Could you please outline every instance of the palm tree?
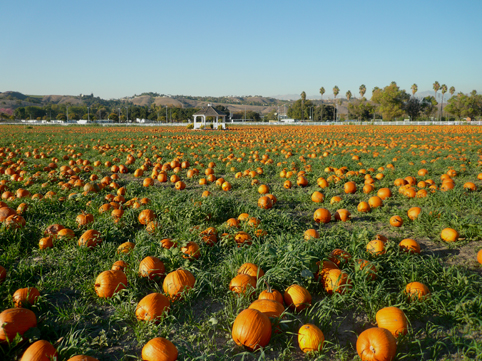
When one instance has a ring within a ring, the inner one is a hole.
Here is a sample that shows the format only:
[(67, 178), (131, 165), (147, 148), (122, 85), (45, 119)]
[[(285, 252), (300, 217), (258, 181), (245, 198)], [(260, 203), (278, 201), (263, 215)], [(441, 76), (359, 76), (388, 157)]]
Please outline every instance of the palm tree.
[(446, 84), (443, 84), (441, 87), (442, 99), (441, 108), (440, 106), (441, 112), (441, 117), (443, 117), (443, 108), (444, 94), (447, 92), (448, 88)]
[(363, 98), (366, 92), (366, 87), (363, 83), (359, 88), (359, 93), (361, 97), (362, 98)]
[(440, 88), (440, 85), (438, 81), (435, 81), (433, 84), (434, 93), (435, 95), (435, 99), (437, 99), (437, 93)]
[[(352, 96), (352, 94), (350, 90), (349, 89), (346, 93), (346, 97), (348, 102), (349, 103)], [(339, 100), (341, 101), (341, 99)], [(340, 103), (341, 106), (341, 102)]]
[(340, 89), (339, 90), (338, 86), (336, 86), (333, 88), (334, 100), (335, 98), (334, 104), (335, 102), (335, 107), (334, 120), (336, 120), (336, 109), (337, 111), (336, 102), (336, 98), (339, 93)]
[(412, 96), (415, 96), (415, 94), (418, 90), (418, 88), (417, 84), (414, 83), (411, 88), (412, 92)]
[(306, 95), (305, 91), (302, 91), (301, 96), (300, 94), (301, 98), (301, 103), (302, 107), (301, 111), (302, 115), (302, 120), (304, 120), (304, 104), (306, 100)]
[(321, 96), (321, 121), (323, 121), (323, 96), (325, 92), (324, 86), (323, 88), (322, 86), (319, 91)]
[(449, 90), (449, 91), (451, 95), (452, 97), (455, 92), (455, 87), (453, 86), (451, 86)]

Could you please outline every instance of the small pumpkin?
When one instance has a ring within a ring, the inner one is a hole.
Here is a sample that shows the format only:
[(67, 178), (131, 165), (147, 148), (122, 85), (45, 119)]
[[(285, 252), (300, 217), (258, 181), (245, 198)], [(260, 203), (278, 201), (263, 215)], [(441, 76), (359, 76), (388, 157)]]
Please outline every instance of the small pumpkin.
[(392, 334), (387, 329), (375, 327), (376, 328), (371, 328), (364, 331), (359, 335), (356, 344), (357, 352), (362, 361), (390, 361), (396, 356), (396, 341)]
[(155, 214), (152, 210), (146, 209), (142, 211), (141, 211), (138, 217), (139, 222), (143, 225), (147, 225), (150, 222), (155, 220), (156, 219), (156, 215)]
[(173, 361), (177, 360), (178, 351), (175, 345), (170, 341), (166, 339), (161, 337), (156, 338), (152, 339), (148, 342), (144, 346), (142, 350), (142, 361)]
[[(477, 256), (477, 261), (480, 263), (478, 264), (482, 264), (482, 249), (478, 251)], [(1, 267), (0, 269), (0, 283), (1, 281)]]
[(37, 327), (37, 320), (35, 314), (31, 310), (24, 308), (11, 308), (7, 309), (0, 313), (0, 325), (3, 325), (0, 328), (0, 343), (3, 343), (7, 341), (7, 339), (11, 342), (15, 337), (18, 333), (21, 337), (28, 330), (33, 327)]
[(399, 244), (399, 248), (404, 251), (411, 253), (420, 253), (420, 245), (416, 240), (410, 239), (403, 239)]
[(76, 222), (78, 225), (78, 227), (82, 227), (91, 223), (94, 222), (94, 218), (92, 214), (82, 212), (82, 214), (78, 215), (76, 218)]
[(441, 235), (442, 240), (446, 241), (447, 242), (454, 242), (458, 240), (459, 238), (459, 233), (454, 229), (450, 228), (446, 228), (442, 230)]
[(260, 277), (264, 276), (264, 272), (261, 268), (256, 265), (252, 263), (243, 263), (245, 264), (241, 265), (237, 272), (237, 274), (245, 274), (249, 275), (253, 277), (257, 280)]
[(52, 236), (48, 236), (40, 239), (39, 244), (39, 249), (43, 250), (49, 248), (53, 248), (53, 238)]
[(427, 286), (422, 283), (418, 282), (412, 282), (408, 284), (407, 285), (405, 291), (407, 295), (411, 300), (416, 299), (422, 300), (430, 294), (430, 292)]
[(278, 291), (268, 286), (268, 289), (261, 292), (258, 298), (259, 300), (264, 299), (273, 300), (278, 302), (283, 305), (284, 303), (283, 295)]
[(140, 262), (139, 267), (139, 275), (142, 277), (146, 277), (150, 279), (154, 279), (155, 278), (164, 276), (165, 272), (165, 267), (163, 263), (159, 258), (151, 256), (147, 256)]
[(421, 212), (421, 208), (419, 207), (411, 207), (407, 212), (407, 214), (410, 220), (414, 220), (418, 218)]
[(117, 249), (117, 254), (124, 253), (122, 254), (127, 254), (131, 252), (134, 249), (135, 245), (133, 242), (123, 242)]
[(234, 292), (238, 294), (244, 294), (246, 293), (251, 294), (254, 290), (256, 287), (256, 279), (253, 277), (249, 275), (245, 274), (239, 274), (236, 276), (230, 281), (229, 288), (232, 292)]
[(335, 220), (345, 222), (351, 219), (351, 213), (346, 209), (340, 209), (335, 212)]
[(158, 322), (169, 309), (170, 305), (169, 299), (165, 296), (159, 293), (151, 293), (140, 300), (137, 305), (135, 313), (138, 320)]
[(119, 270), (124, 272), (128, 265), (125, 261), (121, 260), (114, 262), (113, 266), (112, 266), (111, 270)]
[(334, 263), (339, 267), (344, 264), (348, 263), (349, 261), (352, 257), (350, 253), (344, 250), (340, 249), (334, 249), (330, 254), (328, 258), (328, 259)]
[(57, 359), (57, 352), (55, 348), (52, 344), (47, 341), (43, 340), (39, 340), (30, 345), (24, 353), (19, 361), (48, 361)]
[(187, 270), (179, 269), (168, 274), (164, 280), (163, 285), (163, 289), (166, 294), (168, 294), (171, 299), (179, 299), (183, 293), (193, 288), (195, 283), (195, 277)]
[(101, 233), (95, 230), (89, 230), (85, 232), (84, 232), (80, 238), (79, 237), (78, 245), (80, 246), (84, 246), (89, 248), (93, 248), (100, 244), (102, 242), (102, 238)]
[(198, 244), (192, 241), (189, 241), (185, 246), (181, 247), (181, 251), (183, 254), (182, 258), (189, 259), (198, 259), (200, 256), (200, 248)]
[(367, 274), (367, 278), (373, 280), (377, 279), (377, 270), (375, 265), (368, 261), (363, 259), (358, 259), (355, 264), (355, 271), (359, 271), (364, 272)]
[(17, 290), (13, 295), (13, 300), (16, 308), (17, 307), (23, 307), (26, 305), (33, 305), (36, 301), (40, 295), (39, 291), (34, 287), (28, 287), (26, 288), (22, 288)]
[(390, 331), (396, 339), (400, 334), (406, 334), (408, 329), (408, 322), (406, 317), (402, 310), (396, 307), (386, 307), (379, 310), (376, 314), (376, 320), (378, 327), (386, 329)]
[(391, 226), (396, 227), (401, 227), (403, 225), (403, 221), (401, 217), (397, 215), (391, 217), (389, 222)]
[(249, 307), (249, 309), (255, 309), (263, 313), (267, 316), (271, 318), (279, 318), (285, 310), (283, 305), (280, 303), (274, 300), (262, 299), (258, 299), (253, 302)]
[(386, 253), (385, 244), (386, 243), (380, 240), (371, 240), (367, 245), (366, 250), (373, 256), (377, 256), (382, 255)]
[(308, 290), (300, 285), (295, 284), (290, 286), (285, 290), (284, 295), (284, 300), (287, 306), (293, 310), (300, 311), (311, 306), (312, 297)]
[(316, 239), (320, 238), (320, 235), (318, 231), (314, 229), (309, 229), (304, 232), (304, 238), (305, 240)]
[(319, 223), (323, 223), (325, 224), (330, 222), (331, 220), (331, 215), (330, 211), (324, 208), (318, 208), (314, 213), (314, 218), (315, 222)]
[(97, 295), (102, 298), (109, 298), (121, 290), (126, 288), (127, 284), (127, 278), (123, 271), (112, 270), (102, 272), (98, 275), (95, 281), (94, 287)]
[(247, 245), (251, 245), (252, 243), (252, 237), (247, 233), (243, 231), (241, 231), (236, 233), (234, 238), (236, 243), (238, 244), (238, 248), (239, 247), (245, 244)]
[(331, 295), (335, 292), (342, 294), (348, 291), (351, 287), (351, 281), (349, 278), (347, 273), (339, 269), (330, 269), (326, 274), (324, 278), (324, 286), (327, 293)]
[(272, 330), (271, 323), (268, 316), (257, 310), (253, 309), (246, 309), (239, 313), (234, 322), (232, 330), (232, 337), (236, 344), (244, 347), (251, 351), (255, 350), (261, 347), (265, 347), (270, 341)]
[(315, 351), (321, 351), (323, 347), (324, 341), (324, 335), (322, 331), (316, 326), (312, 324), (305, 324), (301, 326), (298, 332), (298, 343), (301, 351), (305, 353)]

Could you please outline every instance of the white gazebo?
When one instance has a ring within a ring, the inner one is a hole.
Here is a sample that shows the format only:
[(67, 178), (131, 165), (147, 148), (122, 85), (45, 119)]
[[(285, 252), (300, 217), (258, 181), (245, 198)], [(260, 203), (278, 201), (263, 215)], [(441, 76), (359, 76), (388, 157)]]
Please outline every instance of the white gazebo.
[[(193, 115), (194, 119), (194, 129), (200, 129), (202, 126), (206, 127), (206, 117), (214, 117), (213, 125), (213, 129), (218, 129), (218, 126), (221, 125), (222, 129), (226, 129), (225, 120), (226, 114), (217, 110), (209, 103), (208, 106), (202, 109)], [(198, 117), (201, 117), (201, 121), (199, 123), (197, 120)]]

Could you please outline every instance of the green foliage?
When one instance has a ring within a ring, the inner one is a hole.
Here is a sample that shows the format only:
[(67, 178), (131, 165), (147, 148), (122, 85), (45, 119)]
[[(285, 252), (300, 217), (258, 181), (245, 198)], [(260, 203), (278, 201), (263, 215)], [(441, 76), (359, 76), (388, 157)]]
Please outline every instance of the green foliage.
[(387, 86), (383, 89), (377, 89), (372, 95), (371, 100), (377, 104), (378, 104), (377, 113), (381, 114), (384, 120), (390, 121), (391, 120), (402, 117), (404, 115), (404, 111), (403, 107), (405, 102), (409, 100), (409, 96), (404, 90), (400, 90), (400, 89), (393, 81), (391, 85)]
[(363, 97), (362, 99), (356, 99), (348, 104), (348, 113), (349, 119), (355, 119), (363, 121), (366, 121), (371, 119), (375, 110), (375, 106), (369, 102)]
[(119, 118), (117, 113), (112, 112), (112, 113), (109, 114), (108, 118), (109, 120), (113, 120), (114, 122), (118, 122)]
[(472, 92), (469, 96), (462, 93), (458, 93), (457, 95), (450, 98), (447, 105), (443, 110), (451, 114), (452, 114), (458, 118), (464, 118), (469, 117), (473, 119), (477, 117), (482, 115), (482, 95)]
[(303, 106), (302, 102), (303, 103), (302, 99), (298, 99), (296, 102), (290, 105), (287, 111), (287, 115), (289, 118), (296, 119), (309, 119), (310, 113), (310, 107), (312, 107), (314, 103), (310, 100), (305, 100)]
[(194, 125), (195, 124), (191, 123), (187, 125), (186, 128), (189, 129), (193, 129), (194, 127)]

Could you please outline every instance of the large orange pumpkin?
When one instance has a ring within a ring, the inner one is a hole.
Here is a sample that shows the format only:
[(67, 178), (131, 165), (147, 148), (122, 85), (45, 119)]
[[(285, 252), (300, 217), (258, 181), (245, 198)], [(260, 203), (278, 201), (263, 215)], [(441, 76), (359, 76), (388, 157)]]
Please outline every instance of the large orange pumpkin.
[(140, 262), (139, 267), (139, 275), (142, 277), (148, 277), (149, 279), (153, 279), (157, 277), (162, 277), (165, 273), (165, 267), (163, 263), (159, 258), (151, 256), (147, 256)]
[(127, 280), (126, 276), (123, 271), (113, 270), (108, 270), (110, 271), (105, 271), (99, 274), (95, 281), (95, 290), (98, 296), (102, 298), (109, 298), (121, 290), (126, 288), (127, 284)]
[(269, 343), (271, 336), (271, 323), (268, 316), (257, 310), (253, 309), (246, 309), (239, 313), (234, 322), (232, 330), (232, 337), (237, 345), (246, 347), (249, 350), (255, 350), (261, 347), (265, 347)]
[(136, 308), (135, 312), (137, 319), (147, 321), (158, 321), (163, 317), (164, 313), (168, 311), (170, 306), (169, 299), (165, 296), (159, 293), (151, 293), (139, 301)]
[(249, 275), (253, 277), (257, 280), (260, 277), (264, 276), (264, 272), (261, 268), (256, 265), (252, 263), (243, 263), (245, 264), (241, 265), (237, 272), (239, 274), (245, 274)]
[(294, 285), (290, 286), (285, 290), (284, 295), (284, 300), (287, 306), (294, 310), (299, 311), (311, 306), (312, 299), (311, 295), (307, 289), (299, 285)]
[(459, 239), (459, 235), (457, 231), (454, 229), (450, 228), (446, 228), (442, 230), (441, 235), (442, 240), (446, 241), (447, 242), (454, 242), (458, 240)]
[(323, 348), (324, 340), (324, 335), (322, 331), (316, 326), (312, 324), (305, 324), (298, 330), (298, 343), (301, 350), (305, 353), (313, 351), (319, 351)]
[(405, 291), (405, 292), (410, 299), (417, 299), (421, 300), (423, 299), (430, 294), (430, 292), (427, 286), (422, 283), (418, 282), (412, 282), (408, 284), (407, 285)]
[(15, 304), (15, 307), (23, 307), (26, 305), (33, 305), (36, 301), (40, 294), (36, 287), (28, 287), (26, 288), (18, 289), (13, 295), (13, 300)]
[(49, 361), (57, 359), (57, 352), (55, 348), (52, 344), (47, 341), (43, 340), (39, 340), (30, 345), (24, 353), (20, 361)]
[(392, 334), (386, 329), (377, 327), (368, 329), (362, 332), (359, 336), (356, 344), (357, 352), (362, 361), (390, 361), (396, 356), (396, 341)]
[(166, 339), (161, 337), (156, 338), (152, 339), (148, 342), (144, 346), (142, 350), (142, 361), (173, 361), (177, 360), (178, 351), (175, 345), (170, 341)]
[(267, 316), (271, 318), (279, 318), (284, 311), (285, 310), (282, 304), (277, 301), (273, 300), (263, 299), (258, 299), (253, 302), (249, 307), (249, 309), (255, 309), (263, 313)]
[(320, 223), (329, 223), (331, 220), (331, 215), (330, 211), (324, 208), (318, 208), (314, 213), (314, 218), (315, 222)]
[(31, 310), (23, 308), (10, 308), (12, 309), (7, 309), (0, 313), (0, 325), (3, 325), (0, 328), (0, 343), (7, 341), (7, 339), (11, 342), (15, 337), (18, 333), (21, 337), (28, 330), (33, 327), (37, 327), (37, 320), (35, 314)]
[(408, 327), (408, 322), (406, 317), (402, 310), (396, 307), (387, 307), (379, 310), (376, 314), (376, 320), (378, 327), (386, 329), (390, 331), (395, 338), (397, 338), (399, 334), (406, 334)]
[(163, 285), (163, 289), (166, 294), (172, 299), (179, 299), (183, 293), (193, 288), (195, 283), (195, 279), (191, 272), (187, 270), (179, 269), (168, 274), (164, 280)]
[(229, 285), (229, 289), (234, 292), (238, 294), (244, 294), (246, 293), (251, 294), (254, 290), (256, 287), (256, 279), (253, 277), (249, 275), (245, 274), (238, 274), (238, 275), (234, 277), (231, 281)]

